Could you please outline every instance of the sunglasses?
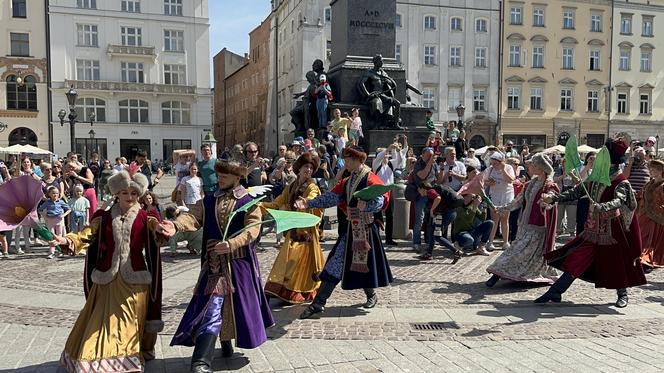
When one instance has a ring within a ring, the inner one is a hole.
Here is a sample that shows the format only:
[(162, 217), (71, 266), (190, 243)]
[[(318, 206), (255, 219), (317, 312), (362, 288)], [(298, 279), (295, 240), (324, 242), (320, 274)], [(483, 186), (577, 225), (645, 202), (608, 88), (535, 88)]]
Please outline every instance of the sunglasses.
[(246, 153), (254, 154), (259, 152), (257, 151), (259, 150), (247, 150)]

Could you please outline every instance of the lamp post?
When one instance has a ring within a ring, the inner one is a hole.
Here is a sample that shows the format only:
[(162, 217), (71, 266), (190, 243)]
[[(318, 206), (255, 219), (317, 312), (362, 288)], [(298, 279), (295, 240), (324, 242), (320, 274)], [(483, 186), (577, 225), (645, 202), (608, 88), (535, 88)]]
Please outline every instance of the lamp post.
[[(68, 116), (65, 109), (61, 109), (58, 113), (58, 117), (60, 120), (61, 126), (63, 126), (65, 121), (65, 117), (67, 116), (70, 127), (70, 142), (71, 150), (75, 152), (75, 124), (79, 122), (77, 119), (78, 115), (75, 109), (76, 100), (78, 95), (72, 84), (69, 90), (65, 93), (69, 106), (69, 112)], [(96, 118), (94, 111), (90, 113), (89, 118), (90, 125), (92, 126)]]
[(462, 130), (464, 126), (463, 119), (465, 112), (466, 107), (462, 104), (459, 104), (456, 108), (457, 116), (458, 114), (458, 119), (457, 128), (460, 130)]

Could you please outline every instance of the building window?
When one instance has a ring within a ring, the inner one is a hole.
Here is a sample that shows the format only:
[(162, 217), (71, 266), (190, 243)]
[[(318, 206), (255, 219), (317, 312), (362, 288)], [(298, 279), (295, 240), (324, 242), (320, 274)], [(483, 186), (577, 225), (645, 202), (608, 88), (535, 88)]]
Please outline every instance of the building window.
[(12, 0), (12, 17), (17, 18), (25, 18), (27, 17), (27, 13), (26, 0)]
[(535, 68), (543, 68), (544, 66), (544, 47), (538, 46), (540, 47), (533, 47), (532, 54), (532, 67)]
[(626, 93), (618, 93), (617, 96), (617, 113), (626, 114), (628, 113), (628, 94)]
[(435, 108), (435, 89), (433, 88), (424, 88), (422, 92), (423, 96), (423, 107), (431, 109)]
[(424, 26), (425, 30), (435, 30), (436, 28), (436, 18), (433, 16), (425, 16), (424, 19)]
[(545, 23), (544, 18), (544, 9), (542, 8), (534, 8), (533, 13), (533, 26), (538, 27), (544, 27)]
[(192, 149), (191, 140), (173, 139), (163, 139), (163, 158), (161, 159), (168, 160), (173, 155), (173, 151), (179, 149)]
[(96, 9), (96, 0), (77, 0), (77, 7), (79, 8), (92, 9)]
[(121, 5), (121, 11), (128, 12), (133, 12), (140, 13), (140, 1), (138, 0), (122, 0)]
[(563, 10), (563, 29), (574, 29), (574, 11), (572, 10)]
[(587, 92), (587, 111), (590, 112), (599, 112), (599, 92), (595, 90), (592, 90)]
[(475, 31), (479, 33), (481, 32), (483, 33), (488, 32), (488, 23), (486, 19), (476, 19), (475, 24)]
[(12, 56), (30, 56), (29, 39), (29, 34), (25, 33), (18, 33), (10, 32), (10, 41), (11, 45), (10, 48), (10, 52)]
[(648, 50), (641, 49), (640, 66), (640, 71), (643, 72), (651, 72), (652, 70), (652, 51), (648, 49)]
[(25, 76), (23, 79), (23, 84), (19, 85), (16, 81), (18, 76), (10, 75), (6, 79), (6, 87), (7, 109), (10, 110), (37, 110), (37, 90), (35, 78), (31, 75)]
[(601, 14), (592, 14), (591, 17), (591, 32), (602, 32), (602, 18)]
[(482, 68), (486, 68), (487, 66), (487, 61), (486, 63), (487, 57), (487, 48), (475, 48), (475, 67)]
[(482, 112), (486, 111), (486, 90), (484, 89), (477, 89), (473, 90), (473, 111), (478, 111)]
[(520, 107), (520, 88), (516, 87), (508, 87), (507, 90), (507, 108), (510, 110), (518, 110)]
[(574, 59), (574, 55), (573, 48), (563, 48), (562, 55), (562, 68), (565, 69), (573, 69), (574, 67), (573, 61)]
[(653, 28), (653, 20), (654, 20), (652, 16), (643, 16), (642, 21), (642, 36), (647, 37), (652, 37), (654, 29)]
[(427, 65), (435, 65), (435, 46), (424, 46), (424, 64)]
[(78, 46), (98, 47), (98, 29), (97, 25), (83, 24), (77, 24), (77, 42)]
[(560, 110), (563, 111), (572, 111), (573, 109), (572, 103), (573, 101), (573, 96), (572, 89), (561, 89), (561, 101)]
[(129, 46), (142, 46), (142, 29), (137, 27), (121, 27), (121, 41), (122, 45)]
[(164, 84), (173, 85), (186, 85), (186, 65), (180, 64), (164, 64)]
[(639, 113), (642, 114), (651, 114), (650, 109), (650, 95), (646, 93), (642, 93), (640, 94), (639, 105)]
[(403, 27), (402, 22), (402, 15), (397, 13), (395, 19), (395, 26), (398, 27)]
[(162, 122), (166, 124), (191, 124), (191, 113), (190, 104), (184, 102), (176, 101), (169, 101), (162, 103)]
[(523, 24), (522, 17), (522, 8), (520, 7), (511, 7), (510, 10), (510, 24), (513, 25), (521, 25)]
[(451, 47), (450, 50), (450, 66), (455, 66), (457, 67), (462, 66), (462, 48), (460, 47)]
[(402, 48), (401, 44), (396, 44), (395, 47), (395, 58), (397, 63), (401, 64), (402, 62), (401, 50)]
[(94, 113), (96, 122), (106, 122), (105, 111), (105, 101), (101, 99), (97, 98), (88, 97), (86, 98), (78, 98), (76, 101), (76, 105), (75, 109), (78, 115), (79, 119), (84, 121), (89, 119), (91, 114)]
[(543, 88), (537, 87), (535, 87), (530, 89), (530, 110), (543, 110)]
[(174, 30), (164, 30), (164, 50), (167, 51), (184, 52), (184, 31)]
[(462, 87), (449, 87), (448, 90), (448, 110), (451, 111), (455, 111), (457, 106), (458, 106), (463, 102), (462, 93)]
[(626, 48), (621, 48), (620, 51), (619, 66), (619, 70), (625, 71), (629, 71), (630, 69), (631, 54), (631, 50)]
[(512, 67), (519, 67), (521, 66), (520, 59), (521, 53), (521, 49), (520, 45), (510, 45), (509, 52), (509, 66)]
[(623, 34), (628, 35), (632, 34), (632, 15), (630, 14), (621, 14), (620, 33)]
[(324, 18), (325, 22), (330, 22), (332, 16), (331, 9), (330, 7), (326, 7), (324, 10)]
[(77, 80), (100, 80), (100, 65), (98, 60), (89, 60), (77, 59), (76, 62), (77, 76)]
[(119, 101), (119, 113), (121, 123), (148, 123), (148, 102), (142, 100), (132, 99), (127, 100), (123, 100)]
[(450, 30), (453, 31), (462, 31), (462, 26), (463, 28), (462, 22), (463, 24), (462, 18), (458, 17), (452, 17), (450, 23)]
[(125, 82), (144, 83), (144, 76), (143, 63), (129, 62), (121, 62), (121, 69), (122, 81)]
[(182, 16), (183, 14), (183, 9), (182, 0), (164, 0), (164, 14), (174, 16)]
[(600, 51), (598, 50), (592, 50), (588, 53), (590, 53), (589, 60), (589, 70), (594, 71), (599, 71), (600, 69)]

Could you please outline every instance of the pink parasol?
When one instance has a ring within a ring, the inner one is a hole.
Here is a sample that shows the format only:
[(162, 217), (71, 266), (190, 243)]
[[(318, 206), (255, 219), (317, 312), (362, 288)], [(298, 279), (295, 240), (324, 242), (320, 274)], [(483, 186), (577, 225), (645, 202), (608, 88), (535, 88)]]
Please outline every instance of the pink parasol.
[(485, 175), (486, 174), (482, 173), (477, 175), (470, 181), (463, 185), (458, 192), (459, 195), (475, 194), (481, 197), (486, 202), (488, 206), (492, 208), (494, 207), (493, 203), (489, 197), (485, 193), (485, 187), (484, 183)]

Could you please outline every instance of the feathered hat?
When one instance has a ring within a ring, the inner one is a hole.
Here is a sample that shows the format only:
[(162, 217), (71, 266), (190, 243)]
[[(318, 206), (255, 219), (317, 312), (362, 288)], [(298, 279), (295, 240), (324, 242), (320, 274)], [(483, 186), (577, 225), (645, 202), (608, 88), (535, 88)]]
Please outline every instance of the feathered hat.
[(144, 195), (147, 191), (149, 182), (146, 176), (141, 173), (136, 173), (132, 175), (126, 171), (122, 171), (109, 177), (107, 184), (108, 189), (112, 195), (116, 195), (123, 190), (131, 188), (135, 189), (138, 193), (139, 197)]

